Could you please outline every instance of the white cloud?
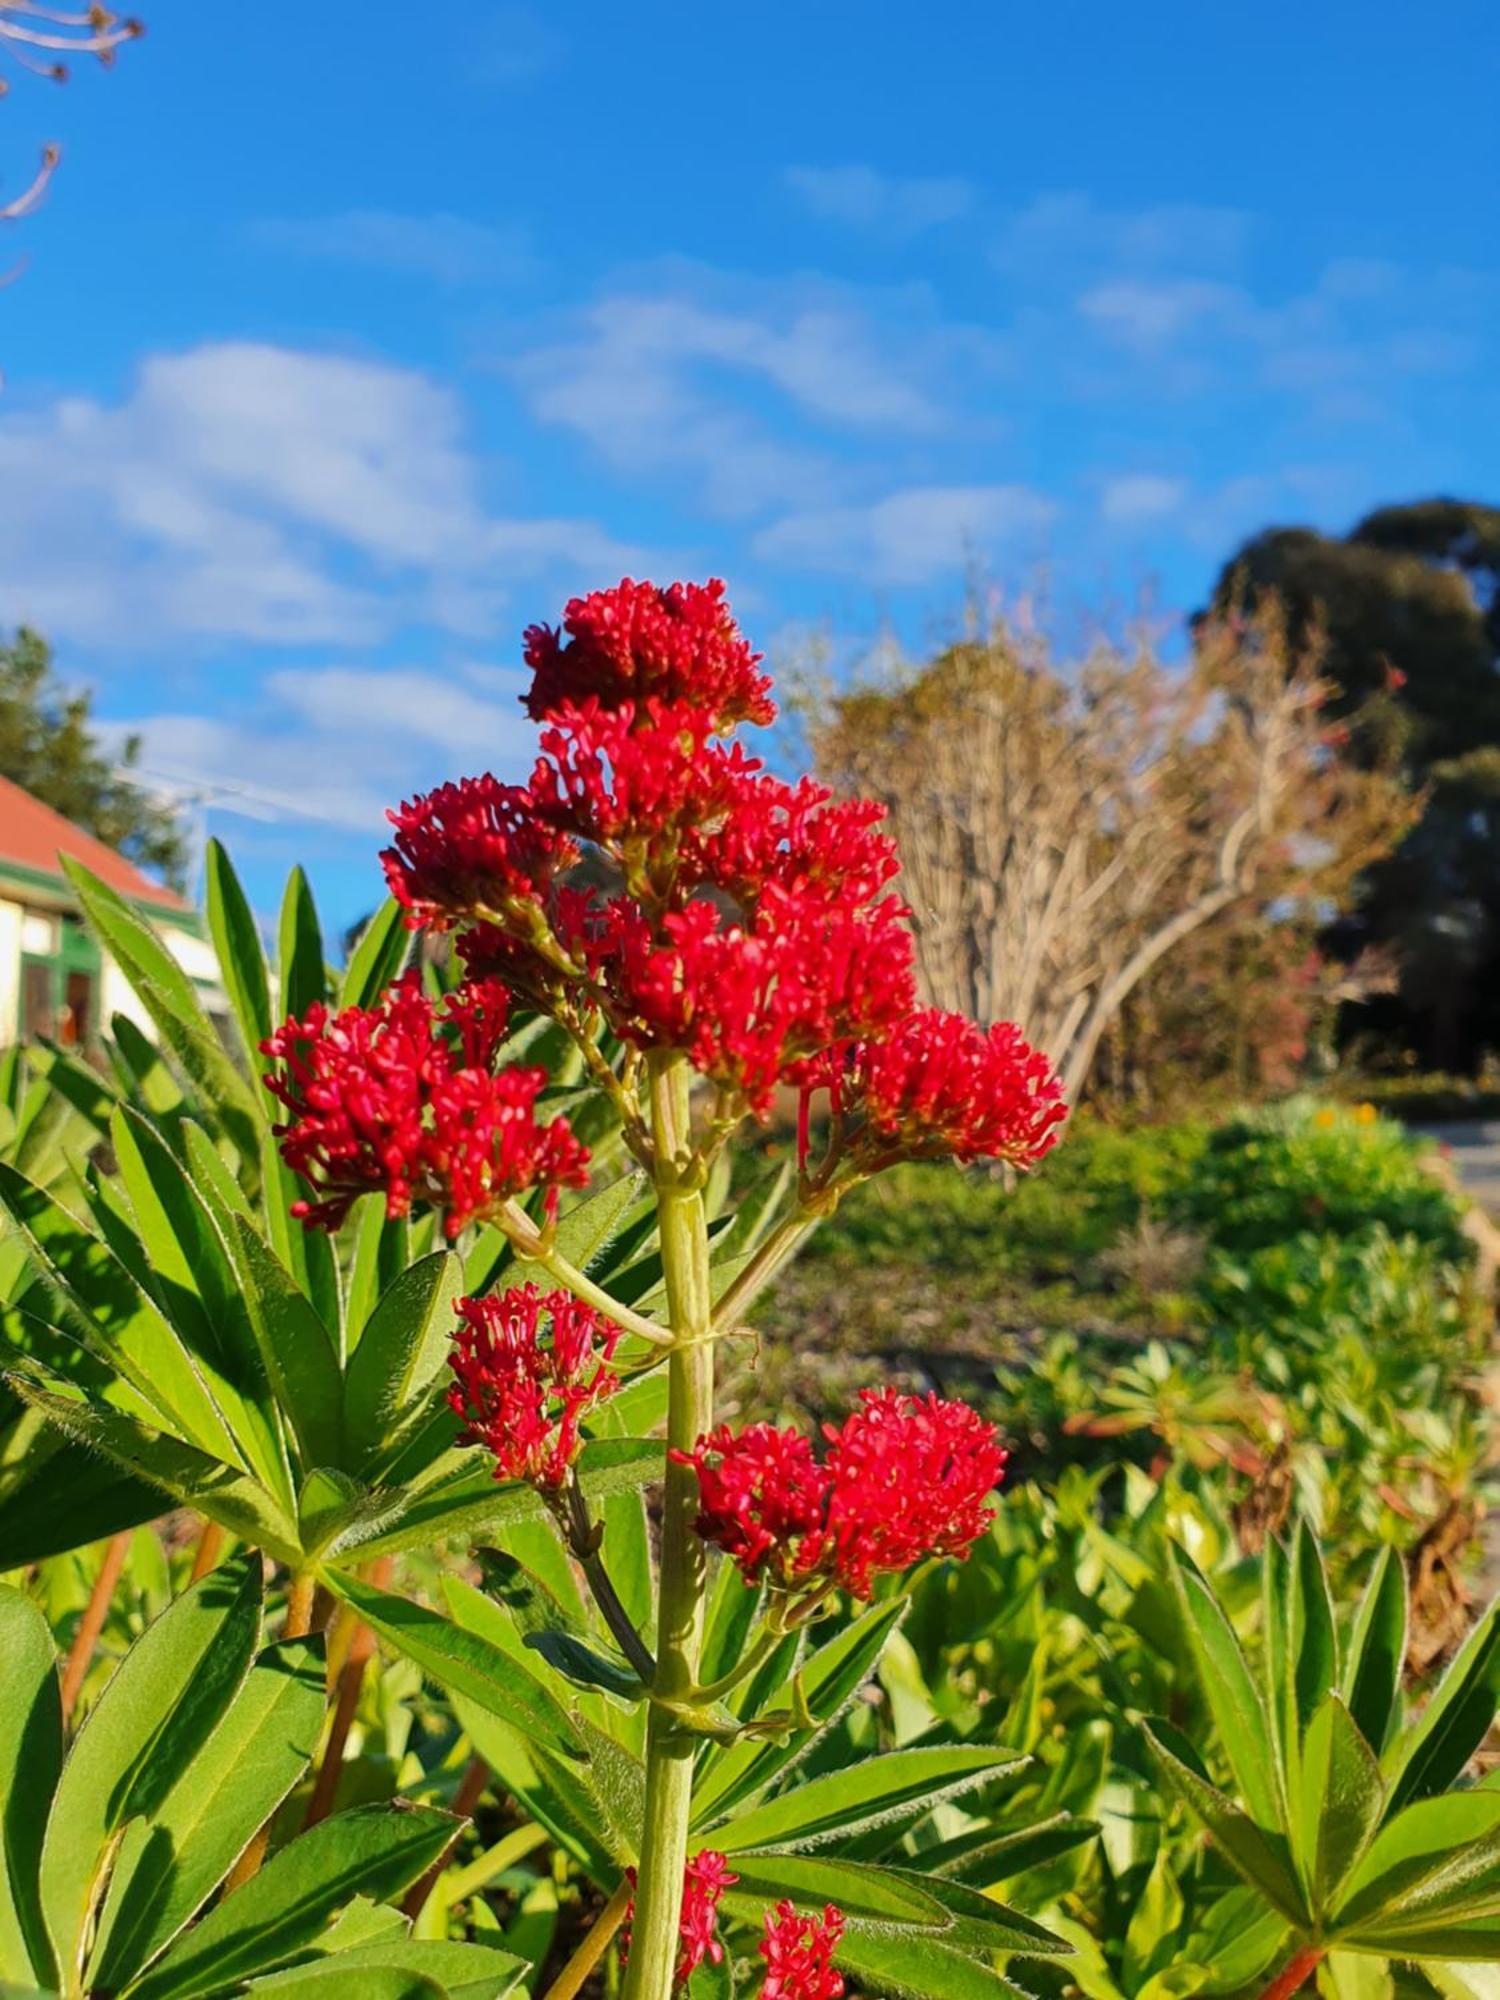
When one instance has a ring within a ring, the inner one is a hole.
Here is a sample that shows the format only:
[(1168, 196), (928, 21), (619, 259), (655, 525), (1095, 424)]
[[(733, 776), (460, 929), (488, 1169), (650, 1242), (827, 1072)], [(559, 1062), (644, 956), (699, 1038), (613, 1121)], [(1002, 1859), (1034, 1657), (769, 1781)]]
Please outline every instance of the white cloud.
[(142, 767), (151, 777), (211, 794), (219, 809), (256, 818), (304, 820), (377, 840), (385, 833), (384, 811), (414, 791), (451, 777), (492, 769), (518, 775), (528, 768), (535, 749), (535, 728), (523, 717), (518, 698), (527, 681), (523, 673), (467, 664), (443, 674), (416, 668), (382, 670), (338, 666), (276, 670), (225, 715), (167, 712), (132, 719), (126, 726), (142, 736)]
[(1235, 208), (1188, 203), (1163, 203), (1132, 210), (1110, 210), (1082, 192), (1045, 193), (1007, 218), (993, 247), (993, 259), (1002, 270), (1066, 286), (1075, 283), (1080, 270), (1137, 271), (1185, 267), (1196, 272), (1235, 270), (1241, 264), (1251, 232), (1251, 217)]
[(491, 626), (509, 582), (547, 572), (567, 582), (630, 566), (640, 557), (591, 524), (563, 519), (497, 519), (485, 510), (457, 399), (423, 374), (377, 362), (250, 343), (219, 343), (147, 360), (129, 394), (114, 404), (72, 396), (33, 412), (0, 407), (0, 496), (9, 525), (0, 543), (0, 623), (28, 619), (59, 638), (109, 646), (235, 640), (283, 644), (368, 642), (412, 620), (477, 632)]
[(821, 168), (797, 166), (785, 170), (785, 183), (817, 218), (906, 238), (960, 217), (972, 209), (976, 195), (972, 184), (958, 176), (908, 177), (886, 175), (865, 164)]
[(265, 219), (252, 227), (253, 240), (262, 247), (322, 262), (347, 263), (456, 285), (493, 280), (516, 282), (529, 276), (536, 264), (527, 233), (517, 226), (496, 227), (450, 213), (420, 215), (378, 210), (355, 210), (327, 216)]
[(1188, 489), (1185, 481), (1148, 473), (1135, 473), (1111, 477), (1103, 483), (1100, 493), (1100, 514), (1111, 526), (1132, 527), (1155, 524), (1178, 513), (1187, 498)]
[(1129, 348), (1142, 352), (1164, 348), (1207, 322), (1232, 320), (1246, 312), (1250, 302), (1239, 288), (1201, 279), (1182, 278), (1167, 280), (1120, 279), (1096, 286), (1085, 293), (1078, 302), (1082, 315)]
[(749, 287), (713, 272), (669, 267), (652, 282), (617, 288), (586, 309), (566, 336), (525, 352), (510, 368), (537, 419), (572, 430), (622, 472), (688, 474), (711, 512), (746, 516), (796, 502), (837, 498), (838, 483), (825, 443), (808, 435), (808, 424), (868, 439), (935, 436), (949, 421), (931, 385), (963, 340), (962, 329), (923, 326), (892, 333), (902, 314), (911, 319), (911, 299), (892, 301), (878, 338), (867, 305), (825, 286)]
[(921, 584), (956, 568), (991, 545), (1043, 533), (1057, 513), (1053, 502), (1021, 485), (931, 486), (904, 488), (871, 505), (794, 512), (767, 527), (755, 538), (754, 552), (764, 560), (793, 567), (854, 575), (873, 587)]

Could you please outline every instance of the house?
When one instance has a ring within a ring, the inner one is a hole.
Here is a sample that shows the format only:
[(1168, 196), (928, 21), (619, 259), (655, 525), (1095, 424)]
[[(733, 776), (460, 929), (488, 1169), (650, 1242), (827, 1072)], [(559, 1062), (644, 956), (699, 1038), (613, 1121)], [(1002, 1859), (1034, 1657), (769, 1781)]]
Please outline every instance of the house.
[(154, 928), (199, 989), (210, 1012), (218, 1016), (226, 1011), (217, 962), (203, 918), (176, 893), (146, 876), (120, 854), (8, 780), (0, 776), (0, 1047), (41, 1036), (72, 1046), (90, 1044), (117, 1014), (124, 1014), (149, 1034), (150, 1022), (122, 974), (87, 932), (59, 855), (75, 858), (130, 902)]

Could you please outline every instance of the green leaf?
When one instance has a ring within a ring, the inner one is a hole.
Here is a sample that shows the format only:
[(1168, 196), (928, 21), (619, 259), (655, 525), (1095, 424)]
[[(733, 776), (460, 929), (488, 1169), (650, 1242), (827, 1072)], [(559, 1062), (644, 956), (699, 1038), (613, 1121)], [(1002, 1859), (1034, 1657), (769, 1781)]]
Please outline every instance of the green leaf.
[(1423, 1910), (1455, 1885), (1464, 1890), (1492, 1864), (1500, 1841), (1500, 1794), (1476, 1790), (1418, 1801), (1388, 1821), (1375, 1838), (1349, 1881), (1337, 1913), (1339, 1931), (1353, 1931), (1386, 1921), (1393, 1914), (1414, 1907)]
[(400, 973), (410, 952), (411, 935), (406, 927), (404, 911), (394, 898), (387, 898), (364, 926), (340, 981), (337, 1000), (339, 1010), (351, 1007), (371, 1008)]
[(252, 1981), (251, 1992), (295, 1993), (305, 1984), (317, 2000), (346, 2000), (332, 1991), (329, 1981), (340, 1979), (356, 1985), (361, 2000), (365, 2000), (367, 1971), (403, 1973), (427, 1978), (449, 2000), (501, 2000), (530, 1968), (521, 1959), (489, 1945), (410, 1938), (402, 1929), (396, 1935), (330, 1954), (325, 1962), (304, 1964)]
[(245, 1159), (254, 1160), (263, 1124), (253, 1092), (234, 1065), (202, 1007), (193, 984), (166, 946), (120, 896), (76, 861), (60, 857), (97, 939), (122, 970), (167, 1046), (205, 1098), (207, 1112), (218, 1119)]
[(132, 1991), (131, 2000), (192, 2000), (206, 1992), (218, 1993), (240, 1981), (282, 1965), (319, 1936), (332, 1914), (358, 1894), (385, 1901), (398, 1895), (443, 1854), (463, 1822), (426, 1807), (363, 1807), (340, 1813), (297, 1837), (178, 1941)]
[(325, 1712), (325, 1673), (321, 1640), (293, 1640), (276, 1643), (260, 1654), (223, 1718), (148, 1819), (134, 1822), (142, 1836), (128, 1857), (124, 1847), (114, 1868), (89, 1973), (89, 1985), (116, 1990), (160, 1953), (188, 1922), (301, 1777), (317, 1747)]
[(454, 1329), (454, 1307), (462, 1281), (461, 1261), (453, 1253), (441, 1250), (408, 1267), (385, 1292), (351, 1354), (343, 1386), (343, 1431), (349, 1465), (358, 1469), (415, 1416), (431, 1407), (430, 1388), (443, 1372)]
[[(533, 1488), (521, 1482), (499, 1485), (483, 1467), (468, 1472), (462, 1461), (467, 1454), (454, 1454), (460, 1462), (446, 1478), (412, 1495), (398, 1522), (359, 1543), (360, 1558), (431, 1545), (444, 1540), (472, 1540), (500, 1533), (510, 1522), (545, 1519), (546, 1507)], [(661, 1476), (665, 1447), (658, 1442), (634, 1439), (596, 1441), (586, 1446), (578, 1462), (579, 1480), (591, 1504), (600, 1501), (610, 1493), (650, 1483)]]
[(1329, 1693), (1314, 1716), (1306, 1734), (1302, 1759), (1300, 1809), (1295, 1820), (1296, 1845), (1302, 1856), (1311, 1910), (1319, 1918), (1331, 1907), (1341, 1884), (1356, 1864), (1378, 1828), (1385, 1805), (1385, 1790), (1375, 1756), (1354, 1724), (1340, 1696)]
[(1416, 1724), (1390, 1743), (1382, 1760), (1382, 1769), (1389, 1787), (1393, 1812), (1410, 1802), (1441, 1792), (1457, 1778), (1491, 1727), (1500, 1695), (1500, 1603), (1499, 1599), (1489, 1607), (1429, 1697)]
[(1150, 1975), (1160, 1968), (1164, 1950), (1171, 1951), (1184, 1916), (1184, 1900), (1165, 1845), (1161, 1846), (1126, 1927), (1121, 1964), (1122, 1979), (1131, 1994), (1137, 1993)]
[(1205, 1579), (1181, 1550), (1172, 1551), (1171, 1570), (1198, 1679), (1215, 1724), (1223, 1753), (1254, 1819), (1269, 1828), (1281, 1824), (1281, 1806), (1268, 1719), (1243, 1652), (1223, 1610)]
[(1273, 1831), (1265, 1831), (1165, 1745), (1170, 1727), (1159, 1722), (1142, 1724), (1144, 1738), (1169, 1787), (1203, 1826), (1237, 1874), (1261, 1892), (1288, 1921), (1306, 1929), (1310, 1920), (1300, 1888), (1289, 1862), (1284, 1839)]
[(328, 976), (320, 925), (306, 874), (300, 866), (292, 869), (285, 890), (279, 920), (279, 995), (283, 1016), (301, 1018), (315, 1002), (325, 1002), (328, 996)]
[(319, 1227), (308, 1228), (291, 1214), (292, 1205), (308, 1191), (305, 1183), (285, 1165), (274, 1137), (267, 1131), (261, 1150), (264, 1210), (270, 1242), (278, 1258), (313, 1304), (331, 1339), (340, 1325), (340, 1288), (336, 1258), (328, 1233)]
[(1388, 1545), (1380, 1555), (1360, 1607), (1350, 1644), (1343, 1682), (1351, 1718), (1377, 1757), (1384, 1748), (1394, 1722), (1406, 1650), (1408, 1613), (1404, 1562), (1396, 1550)]
[(97, 1873), (109, 1842), (131, 1819), (153, 1814), (219, 1725), (248, 1669), (259, 1632), (262, 1589), (259, 1562), (246, 1557), (226, 1564), (174, 1601), (129, 1650), (85, 1720), (67, 1758), (48, 1824), (41, 1865), (41, 1903), (64, 1981), (75, 1979), (87, 1940)]
[(49, 1628), (40, 1610), (19, 1591), (0, 1585), (0, 1759), (0, 1982), (50, 1984), (55, 1977), (53, 1957), (43, 1919), (39, 1891), (39, 1871), (45, 1828), (62, 1761), (63, 1729), (55, 1652)]
[(63, 1437), (55, 1428), (46, 1425), (39, 1411), (31, 1413), (42, 1435), (26, 1449), (25, 1479), (6, 1489), (0, 1503), (0, 1573), (87, 1545), (159, 1517), (167, 1504), (159, 1488), (121, 1473), (117, 1466)]
[(914, 1871), (899, 1871), (901, 1879), (910, 1887), (920, 1888), (944, 1908), (948, 1923), (943, 1942), (965, 1951), (1002, 1953), (1008, 1955), (1040, 1956), (1065, 1954), (1069, 1947), (1041, 1924), (995, 1899), (961, 1883), (941, 1878), (931, 1879)]
[(715, 1829), (715, 1845), (728, 1854), (748, 1849), (810, 1846), (886, 1822), (917, 1801), (931, 1808), (1023, 1766), (1027, 1759), (1003, 1748), (956, 1745), (894, 1751), (815, 1778)]
[(1299, 1521), (1292, 1552), (1290, 1639), (1297, 1721), (1304, 1731), (1324, 1699), (1337, 1682), (1338, 1666), (1335, 1622), (1328, 1581), (1317, 1541), (1305, 1521)]
[(529, 1740), (576, 1756), (580, 1748), (561, 1706), (517, 1661), (496, 1645), (419, 1604), (349, 1575), (331, 1572), (328, 1583), (375, 1632), (447, 1688), (466, 1697), (522, 1733)]
[(211, 837), (205, 849), (206, 912), (223, 983), (237, 1022), (252, 1072), (260, 1062), (259, 1046), (272, 1032), (269, 978), (259, 933), (240, 882), (223, 846)]
[(238, 1538), (286, 1562), (296, 1563), (302, 1553), (295, 1525), (263, 1487), (240, 1471), (83, 1394), (69, 1381), (15, 1370), (5, 1378), (16, 1393), (74, 1441), (102, 1454), (123, 1470), (151, 1484), (179, 1504), (194, 1507), (230, 1529)]
[(925, 1872), (944, 1875), (974, 1887), (987, 1888), (1044, 1864), (1095, 1838), (1100, 1829), (1097, 1822), (1060, 1812), (997, 1836), (990, 1825), (981, 1825), (936, 1846), (922, 1849), (919, 1858)]
[(1027, 2000), (1024, 1990), (993, 1971), (990, 1965), (920, 1934), (887, 1931), (850, 1924), (835, 1955), (835, 1964), (852, 1975), (858, 1987), (901, 2000)]
[(292, 1428), (305, 1466), (341, 1464), (343, 1456), (342, 1409), (344, 1384), (329, 1330), (311, 1301), (251, 1222), (238, 1215), (235, 1220), (237, 1261), (244, 1275), (246, 1306), (259, 1353), (280, 1408)]
[(232, 1462), (241, 1462), (237, 1446), (195, 1362), (169, 1322), (108, 1247), (50, 1197), (0, 1161), (0, 1198), (38, 1267), (66, 1304), (65, 1326), (94, 1354), (113, 1368), (164, 1421), (191, 1442)]
[(251, 1297), (243, 1291), (228, 1248), (204, 1202), (169, 1149), (138, 1112), (123, 1106), (112, 1121), (111, 1134), (121, 1177), (139, 1235), (142, 1261), (154, 1297), (203, 1372), (246, 1460), (265, 1485), (287, 1500), (291, 1491), (280, 1426), (273, 1404), (267, 1358), (252, 1329)]
[(769, 1852), (737, 1853), (732, 1871), (740, 1878), (734, 1898), (745, 1904), (747, 1920), (758, 1923), (766, 1906), (788, 1897), (801, 1906), (818, 1909), (832, 1901), (846, 1916), (943, 1931), (951, 1920), (943, 1904), (916, 1878), (881, 1867), (834, 1858)]
[(635, 1672), (621, 1661), (609, 1659), (580, 1637), (565, 1630), (546, 1630), (526, 1633), (524, 1644), (536, 1652), (557, 1672), (575, 1685), (603, 1691), (623, 1701), (634, 1703), (644, 1700), (647, 1691)]

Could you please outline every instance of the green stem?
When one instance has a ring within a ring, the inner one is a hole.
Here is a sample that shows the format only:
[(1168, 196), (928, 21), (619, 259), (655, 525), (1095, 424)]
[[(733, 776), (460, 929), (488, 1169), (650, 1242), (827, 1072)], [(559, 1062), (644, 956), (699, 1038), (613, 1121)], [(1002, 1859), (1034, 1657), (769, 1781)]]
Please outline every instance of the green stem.
[(771, 1233), (714, 1306), (714, 1322), (717, 1329), (726, 1332), (732, 1329), (738, 1315), (748, 1309), (776, 1273), (824, 1217), (824, 1210), (809, 1210), (799, 1206), (793, 1209)]
[(522, 1260), (537, 1264), (573, 1295), (589, 1303), (619, 1326), (657, 1346), (666, 1347), (673, 1337), (667, 1330), (620, 1302), (547, 1243), (544, 1235), (513, 1199), (505, 1202), (495, 1218)]
[[(668, 1448), (688, 1453), (712, 1421), (713, 1385), (712, 1311), (706, 1219), (690, 1130), (690, 1075), (684, 1058), (652, 1056), (649, 1069), (660, 1243), (673, 1346), (668, 1356)], [(662, 1706), (653, 1703), (648, 1722), (645, 1805), (631, 1949), (624, 1986), (624, 2000), (670, 2000), (679, 1948), (679, 1925), (691, 1806), (695, 1741)], [(657, 1671), (654, 1692), (670, 1701), (686, 1699), (696, 1685), (704, 1621), (705, 1562), (692, 1525), (697, 1511), (697, 1481), (692, 1469), (669, 1457), (665, 1476), (660, 1561)]]
[(696, 1705), (708, 1705), (722, 1698), (755, 1672), (782, 1643), (787, 1636), (786, 1632), (766, 1627), (746, 1651), (734, 1668), (713, 1682), (699, 1686), (694, 1692), (694, 1700)]

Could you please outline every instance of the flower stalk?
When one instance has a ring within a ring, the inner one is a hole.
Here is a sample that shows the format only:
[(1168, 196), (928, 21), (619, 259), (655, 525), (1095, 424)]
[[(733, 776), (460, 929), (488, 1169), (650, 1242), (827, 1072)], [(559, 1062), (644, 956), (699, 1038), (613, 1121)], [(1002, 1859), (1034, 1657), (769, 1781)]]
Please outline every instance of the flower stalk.
[[(704, 1619), (705, 1551), (694, 1532), (699, 1487), (691, 1466), (669, 1455), (664, 1490), (660, 1570), (657, 1667), (648, 1726), (645, 1807), (632, 1943), (623, 2000), (670, 2000), (677, 1957), (696, 1742), (662, 1703), (680, 1702), (696, 1688)], [(668, 1355), (668, 1451), (687, 1454), (712, 1423), (713, 1385), (712, 1308), (706, 1216), (691, 1142), (690, 1071), (681, 1056), (652, 1057), (649, 1072), (661, 1252), (673, 1346)]]

